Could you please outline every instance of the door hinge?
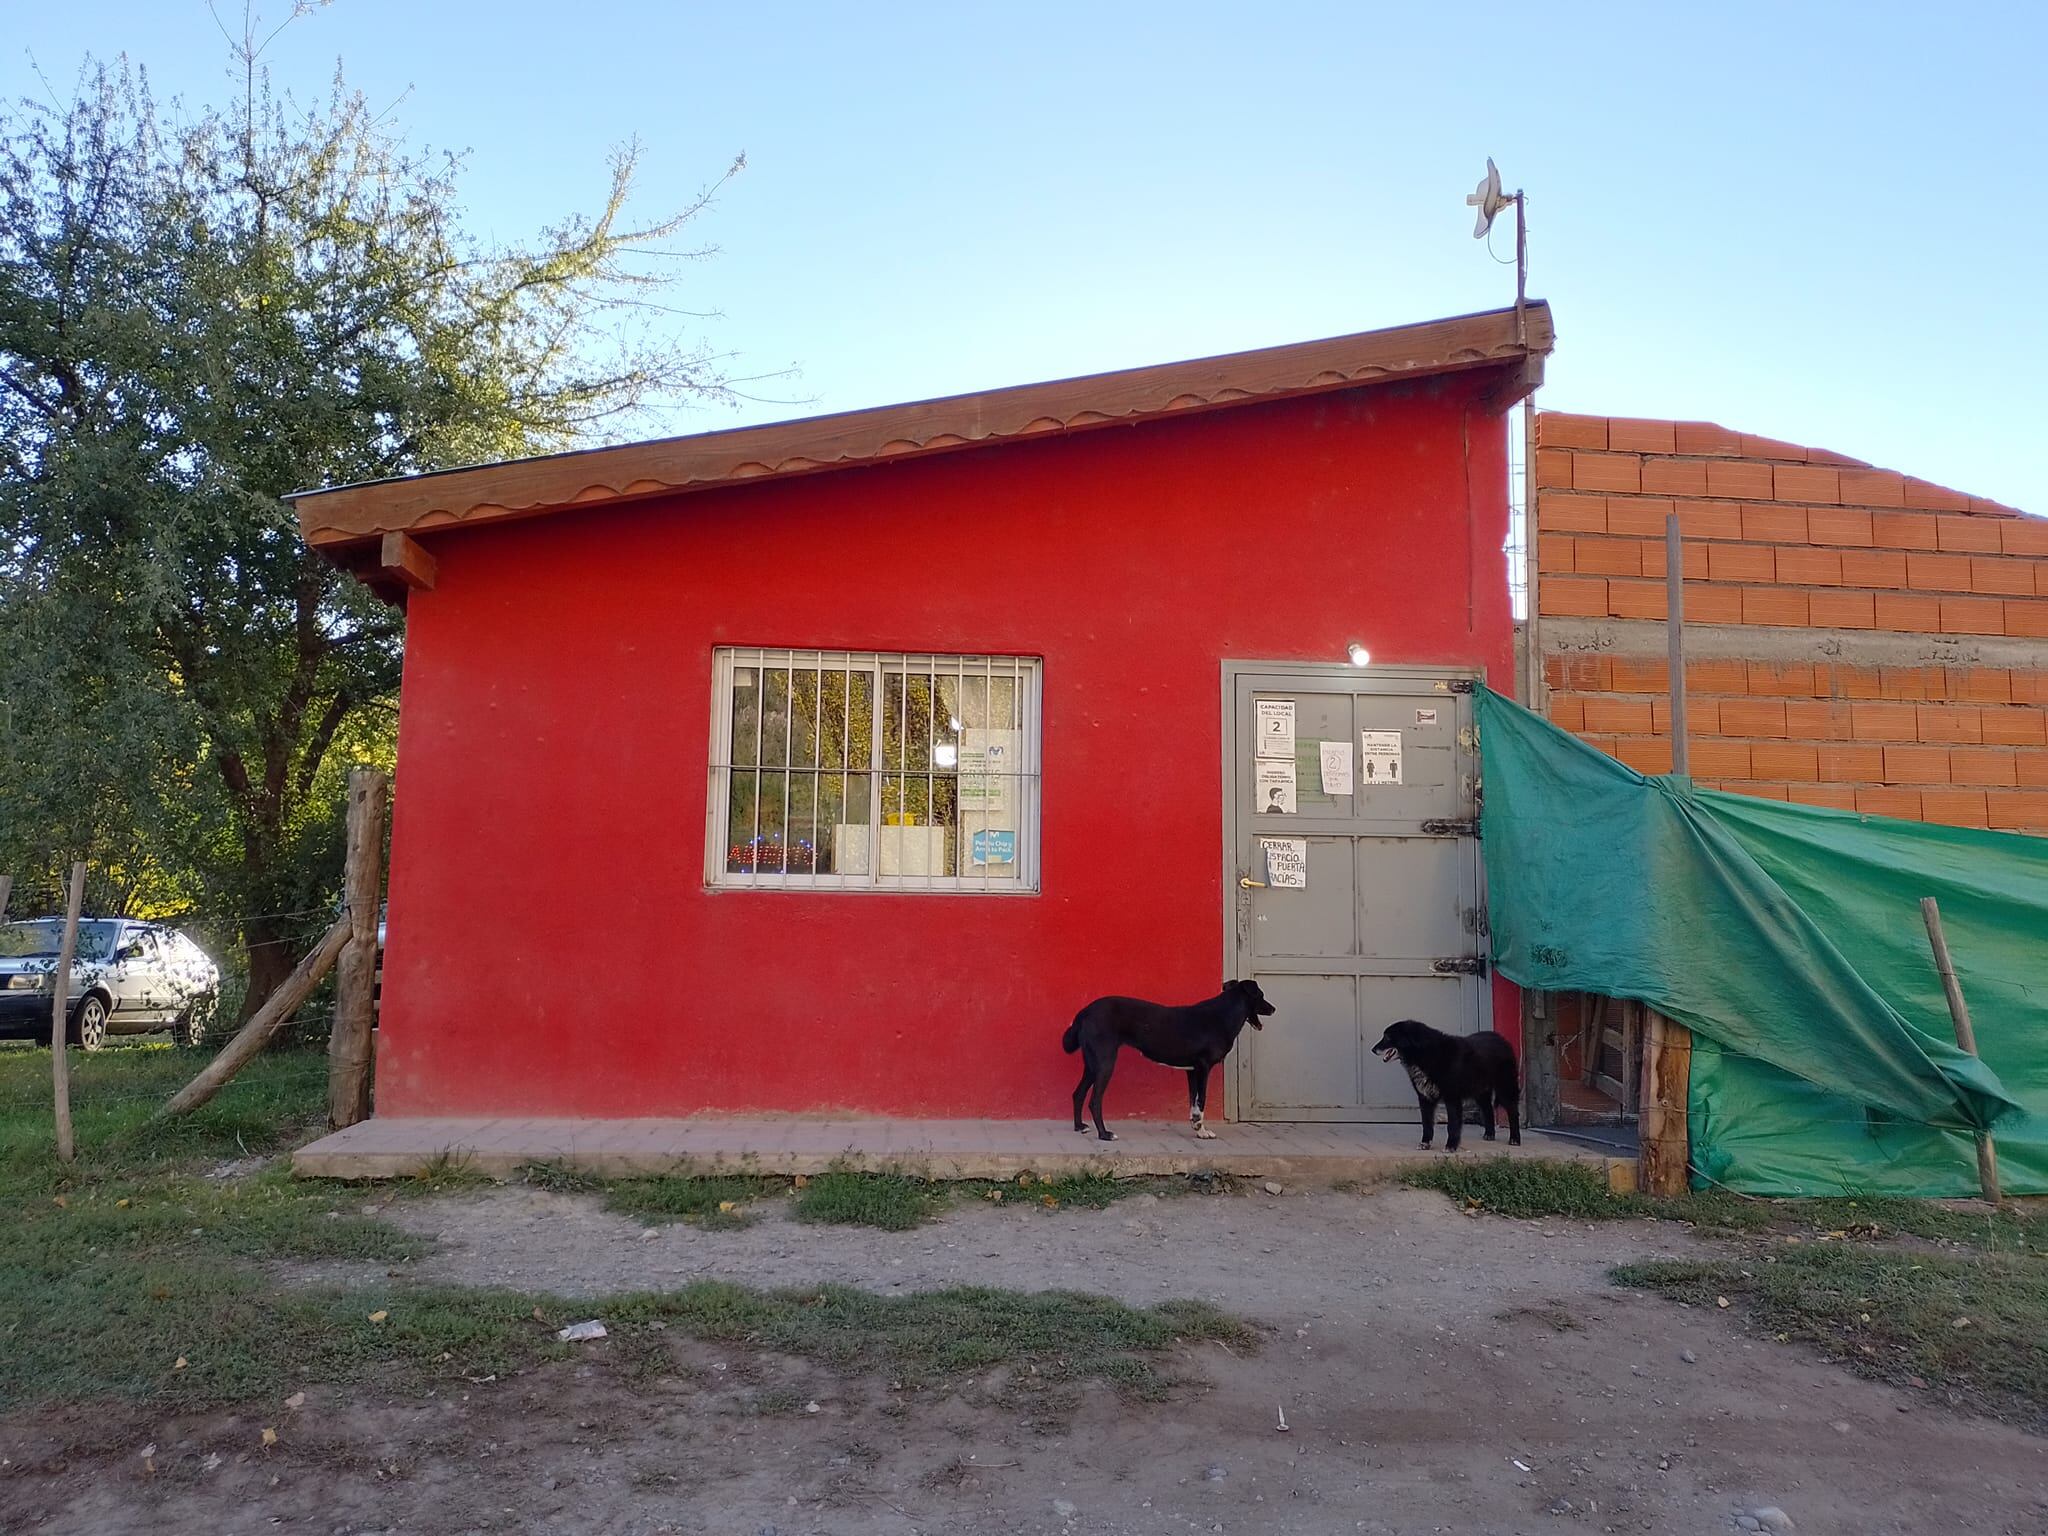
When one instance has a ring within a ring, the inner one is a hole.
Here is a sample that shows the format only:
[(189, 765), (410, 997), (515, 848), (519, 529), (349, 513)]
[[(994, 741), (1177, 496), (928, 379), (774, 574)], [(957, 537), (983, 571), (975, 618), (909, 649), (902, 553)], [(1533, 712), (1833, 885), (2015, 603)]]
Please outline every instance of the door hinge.
[(1472, 694), (1475, 690), (1474, 680), (1467, 678), (1456, 678), (1458, 679), (1438, 680), (1433, 684), (1434, 691), (1453, 694)]
[(1436, 836), (1460, 836), (1479, 837), (1480, 825), (1477, 819), (1450, 819), (1435, 818), (1422, 821), (1421, 829), (1424, 834)]
[(1487, 960), (1478, 956), (1440, 958), (1432, 962), (1435, 973), (1479, 976), (1487, 975)]

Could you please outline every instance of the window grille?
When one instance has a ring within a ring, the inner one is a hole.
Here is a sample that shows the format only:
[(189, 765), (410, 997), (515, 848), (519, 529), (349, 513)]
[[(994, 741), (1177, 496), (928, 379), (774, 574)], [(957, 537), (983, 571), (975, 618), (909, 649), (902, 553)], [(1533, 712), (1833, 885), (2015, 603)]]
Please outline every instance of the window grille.
[(727, 647), (717, 651), (706, 872), (710, 884), (728, 888), (1023, 893), (1038, 885), (1040, 663), (1030, 658)]

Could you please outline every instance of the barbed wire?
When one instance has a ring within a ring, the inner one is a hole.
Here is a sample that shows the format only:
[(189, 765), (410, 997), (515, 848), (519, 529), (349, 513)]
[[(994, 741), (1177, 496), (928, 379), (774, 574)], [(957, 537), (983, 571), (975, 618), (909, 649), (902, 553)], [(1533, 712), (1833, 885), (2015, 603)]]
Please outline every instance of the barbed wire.
[[(128, 919), (138, 923), (181, 930), (194, 927), (223, 924), (240, 925), (258, 921), (279, 920), (322, 915), (337, 919), (348, 914), (346, 902), (335, 904), (272, 912), (232, 913), (205, 912), (173, 917)], [(15, 909), (10, 901), (10, 910), (0, 917), (0, 922), (62, 920), (62, 911), (35, 912)], [(104, 921), (126, 918), (126, 914), (97, 914), (88, 912), (81, 915), (81, 921)]]
[[(99, 1092), (82, 1085), (74, 1078), (71, 1087), (71, 1112), (74, 1118), (132, 1104), (164, 1105), (187, 1084), (182, 1080), (154, 1091)], [(325, 1055), (313, 1060), (294, 1064), (288, 1069), (270, 1068), (259, 1076), (241, 1075), (222, 1086), (215, 1101), (241, 1091), (260, 1090), (266, 1087), (323, 1084), (329, 1075)], [(46, 1082), (37, 1095), (17, 1100), (0, 1097), (0, 1109), (17, 1114), (25, 1110), (50, 1111)]]

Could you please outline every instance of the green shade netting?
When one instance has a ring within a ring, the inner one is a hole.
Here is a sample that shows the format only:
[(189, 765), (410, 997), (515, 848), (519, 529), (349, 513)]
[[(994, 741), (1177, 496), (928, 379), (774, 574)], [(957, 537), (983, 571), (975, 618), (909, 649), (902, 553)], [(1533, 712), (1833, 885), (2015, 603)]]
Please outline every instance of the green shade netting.
[[(1690, 1028), (1696, 1038), (1689, 1100), (1694, 1167), (1711, 1180), (1748, 1192), (1971, 1194), (1977, 1187), (1971, 1131), (1996, 1125), (2002, 1177), (2011, 1192), (2048, 1192), (2048, 840), (1903, 822), (1698, 789), (1684, 779), (1644, 777), (1500, 696), (1481, 690), (1479, 705), (1484, 850), (1494, 963), (1518, 985), (1638, 999)], [(1958, 1050), (1918, 904), (1937, 897), (1983, 1059)]]

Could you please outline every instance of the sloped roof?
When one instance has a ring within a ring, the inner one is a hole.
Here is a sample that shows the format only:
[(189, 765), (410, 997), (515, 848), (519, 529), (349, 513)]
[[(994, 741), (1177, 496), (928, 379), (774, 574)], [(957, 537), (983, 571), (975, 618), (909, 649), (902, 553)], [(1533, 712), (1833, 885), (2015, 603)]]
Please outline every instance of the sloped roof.
[(937, 399), (302, 492), (291, 497), (306, 542), (370, 577), (384, 535), (424, 533), (764, 479), (816, 473), (1045, 435), (1071, 433), (1165, 416), (1487, 367), (1511, 369), (1497, 398), (1501, 409), (1533, 388), (1554, 338), (1549, 306), (1534, 300), (1522, 314), (1505, 309), (1271, 348)]

